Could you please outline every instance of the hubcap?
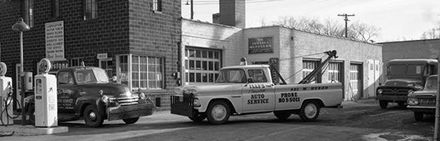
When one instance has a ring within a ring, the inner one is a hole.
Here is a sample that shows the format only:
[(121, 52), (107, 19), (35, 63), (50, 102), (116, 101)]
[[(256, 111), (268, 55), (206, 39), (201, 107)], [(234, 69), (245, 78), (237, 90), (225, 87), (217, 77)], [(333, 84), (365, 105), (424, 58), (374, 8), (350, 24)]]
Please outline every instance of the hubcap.
[(226, 116), (226, 108), (224, 106), (220, 105), (215, 105), (212, 110), (212, 113), (211, 114), (214, 119), (218, 121), (223, 120)]
[(96, 120), (96, 114), (94, 112), (90, 112), (89, 114), (89, 118), (92, 120)]
[(310, 103), (309, 105), (308, 103), (304, 110), (305, 114), (308, 118), (313, 118), (317, 113), (317, 109), (316, 105)]

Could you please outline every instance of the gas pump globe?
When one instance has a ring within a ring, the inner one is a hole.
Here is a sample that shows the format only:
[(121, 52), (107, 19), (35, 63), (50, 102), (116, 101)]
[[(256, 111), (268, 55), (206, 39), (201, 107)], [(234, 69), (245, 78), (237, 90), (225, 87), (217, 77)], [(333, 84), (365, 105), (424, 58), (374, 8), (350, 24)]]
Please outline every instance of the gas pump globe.
[(45, 58), (40, 61), (38, 65), (38, 69), (41, 74), (36, 75), (35, 78), (35, 127), (53, 127), (57, 126), (58, 121), (57, 116), (57, 83), (56, 76), (48, 73), (51, 67), (51, 62)]

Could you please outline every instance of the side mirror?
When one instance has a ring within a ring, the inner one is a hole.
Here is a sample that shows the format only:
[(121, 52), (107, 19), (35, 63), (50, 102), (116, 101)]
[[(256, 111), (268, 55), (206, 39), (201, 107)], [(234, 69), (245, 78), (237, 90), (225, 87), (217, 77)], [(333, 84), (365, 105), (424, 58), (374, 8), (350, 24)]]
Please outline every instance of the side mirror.
[(247, 83), (254, 83), (252, 78), (248, 78), (247, 81)]

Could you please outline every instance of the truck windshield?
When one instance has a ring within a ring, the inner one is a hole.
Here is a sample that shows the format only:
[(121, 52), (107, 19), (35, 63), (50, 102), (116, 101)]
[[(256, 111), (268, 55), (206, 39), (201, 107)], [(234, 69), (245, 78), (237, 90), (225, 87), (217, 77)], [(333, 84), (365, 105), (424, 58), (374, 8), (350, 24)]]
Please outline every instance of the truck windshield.
[(438, 85), (436, 84), (438, 84), (437, 81), (437, 77), (429, 77), (426, 82), (426, 85), (425, 89), (428, 90), (437, 90)]
[(83, 70), (79, 70), (75, 71), (75, 77), (78, 84), (91, 83), (109, 83), (109, 80), (107, 75), (105, 71), (100, 69), (85, 69)]
[(388, 75), (393, 76), (397, 76), (414, 75), (421, 75), (423, 72), (423, 65), (421, 64), (413, 64), (409, 65), (405, 64), (392, 64), (388, 66)]
[(221, 70), (218, 77), (216, 81), (216, 83), (246, 83), (246, 76), (244, 70), (238, 69), (223, 69), (225, 70)]

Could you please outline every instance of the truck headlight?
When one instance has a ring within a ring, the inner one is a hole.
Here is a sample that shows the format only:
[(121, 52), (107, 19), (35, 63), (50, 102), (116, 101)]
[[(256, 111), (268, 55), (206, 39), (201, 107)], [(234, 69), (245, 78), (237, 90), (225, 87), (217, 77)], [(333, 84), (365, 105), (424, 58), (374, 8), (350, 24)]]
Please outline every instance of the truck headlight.
[(139, 99), (146, 99), (146, 97), (144, 93), (142, 92), (140, 93), (139, 94)]
[(190, 89), (184, 89), (183, 92), (185, 94), (196, 94), (197, 92), (197, 90), (193, 88), (188, 88)]
[(378, 94), (382, 94), (383, 90), (382, 89), (378, 89), (377, 92)]
[(101, 100), (106, 103), (109, 102), (109, 97), (105, 95), (102, 95)]
[(198, 98), (194, 98), (194, 99), (193, 103), (194, 107), (200, 107), (201, 106), (200, 101)]
[(418, 105), (419, 103), (417, 98), (408, 98), (407, 102), (409, 106), (410, 105)]

